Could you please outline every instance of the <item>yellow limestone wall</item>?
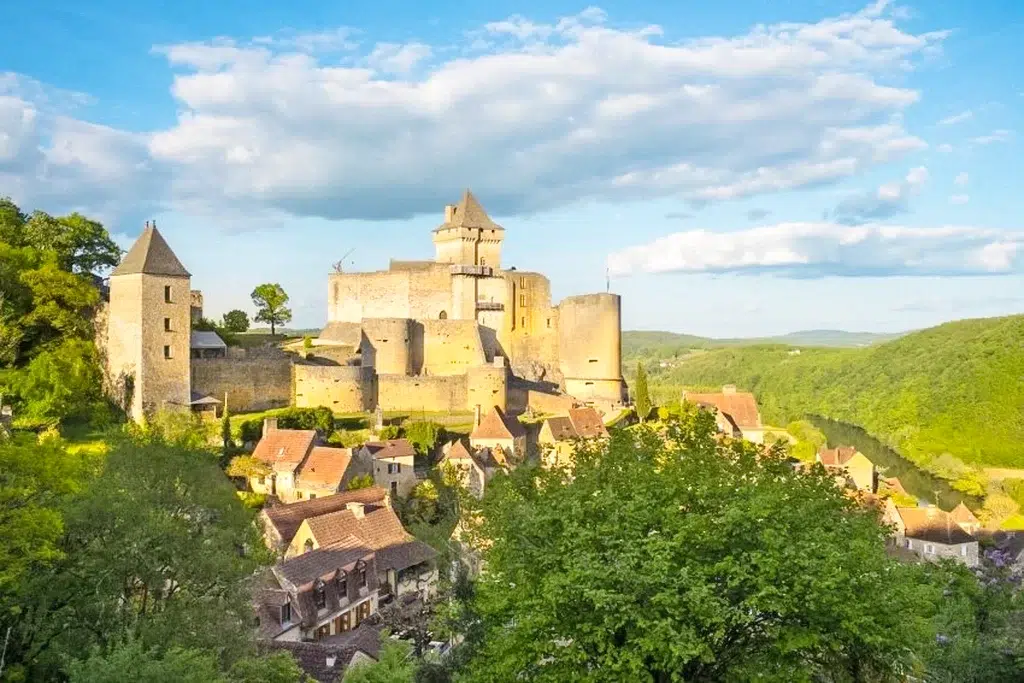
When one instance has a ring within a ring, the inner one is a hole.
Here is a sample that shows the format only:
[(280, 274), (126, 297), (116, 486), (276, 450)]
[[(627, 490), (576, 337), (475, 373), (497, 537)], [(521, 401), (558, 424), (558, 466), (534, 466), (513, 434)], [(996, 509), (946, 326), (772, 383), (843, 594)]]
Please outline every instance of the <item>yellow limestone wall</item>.
[(371, 369), (348, 366), (327, 366), (296, 364), (292, 369), (294, 400), (295, 407), (330, 407), (334, 413), (359, 412), (373, 408), (373, 378)]
[(567, 393), (583, 400), (594, 400), (619, 402), (625, 389), (621, 373), (621, 301), (618, 295), (605, 293), (570, 297), (563, 300), (559, 305), (559, 359)]

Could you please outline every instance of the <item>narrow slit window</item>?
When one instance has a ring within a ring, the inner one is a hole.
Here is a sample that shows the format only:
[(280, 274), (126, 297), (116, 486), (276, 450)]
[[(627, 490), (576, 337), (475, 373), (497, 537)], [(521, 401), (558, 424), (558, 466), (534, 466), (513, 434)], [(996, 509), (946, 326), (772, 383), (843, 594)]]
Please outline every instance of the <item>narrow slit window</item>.
[(172, 287), (168, 285), (164, 287), (164, 293), (165, 303), (173, 303), (172, 291)]

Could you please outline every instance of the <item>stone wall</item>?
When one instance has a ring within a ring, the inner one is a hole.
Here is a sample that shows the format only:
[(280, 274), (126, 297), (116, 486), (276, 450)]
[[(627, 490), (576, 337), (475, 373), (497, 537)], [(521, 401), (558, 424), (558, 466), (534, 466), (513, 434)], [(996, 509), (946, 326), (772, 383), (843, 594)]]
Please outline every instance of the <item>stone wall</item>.
[(424, 318), (435, 319), (449, 316), (451, 305), (451, 277), (449, 265), (429, 263), (429, 267), (412, 269), (407, 268), (366, 273), (335, 273), (329, 277), (328, 301), (328, 321), (357, 322), (371, 318)]
[(354, 366), (312, 365), (299, 363), (294, 365), (292, 372), (294, 383), (294, 406), (299, 407), (317, 407), (326, 406), (336, 413), (360, 412), (373, 408), (373, 369)]
[(467, 388), (466, 408), (471, 410), (479, 404), (484, 411), (493, 406), (497, 406), (503, 411), (507, 409), (507, 370), (502, 361), (499, 365), (483, 366), (469, 369), (466, 376)]
[(414, 321), (412, 342), (414, 358), (420, 362), (412, 364), (415, 373), (431, 376), (440, 375), (463, 375), (470, 368), (486, 365), (486, 359), (478, 327), (473, 320), (427, 320)]
[(191, 359), (192, 388), (195, 392), (223, 401), (227, 394), (228, 408), (231, 413), (250, 412), (289, 406), (292, 398), (292, 357), (283, 353), (241, 353), (241, 349), (232, 348), (230, 357), (224, 358)]
[(419, 411), (462, 411), (466, 409), (467, 401), (467, 387), (466, 376), (424, 376), (380, 375), (377, 379), (378, 392), (377, 397), (378, 402), (385, 410), (414, 412)]
[(559, 305), (559, 363), (564, 378), (565, 390), (580, 399), (616, 402), (624, 399), (625, 386), (621, 375), (621, 337), (620, 296), (612, 294), (592, 294), (565, 298)]
[(363, 341), (361, 352), (363, 366), (375, 368), (378, 374), (409, 374), (412, 370), (412, 342), (411, 321), (405, 318), (376, 318), (363, 321)]

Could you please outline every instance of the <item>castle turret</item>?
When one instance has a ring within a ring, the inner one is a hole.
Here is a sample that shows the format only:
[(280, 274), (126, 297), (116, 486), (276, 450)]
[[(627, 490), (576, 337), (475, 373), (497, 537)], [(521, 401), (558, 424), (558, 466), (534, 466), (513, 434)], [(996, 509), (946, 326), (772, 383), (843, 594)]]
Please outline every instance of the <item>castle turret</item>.
[(492, 221), (480, 204), (470, 191), (466, 190), (459, 204), (445, 206), (444, 223), (433, 231), (433, 240), (435, 245), (437, 262), (473, 266), (482, 266), (496, 269), (500, 268), (501, 248), (504, 237), (504, 228)]
[(191, 402), (190, 369), (191, 302), (190, 275), (153, 224), (147, 222), (144, 231), (110, 277), (110, 298), (106, 353), (107, 371), (115, 397), (133, 420), (141, 420), (143, 416), (161, 410), (187, 409)]

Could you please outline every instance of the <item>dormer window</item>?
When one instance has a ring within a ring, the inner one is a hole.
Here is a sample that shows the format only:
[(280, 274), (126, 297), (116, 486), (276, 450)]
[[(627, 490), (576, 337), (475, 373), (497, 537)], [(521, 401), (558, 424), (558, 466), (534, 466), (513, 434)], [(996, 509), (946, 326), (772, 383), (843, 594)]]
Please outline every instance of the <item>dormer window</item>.
[(367, 578), (366, 563), (363, 561), (361, 561), (356, 565), (357, 573), (358, 588), (365, 588), (367, 585)]
[(290, 602), (285, 602), (280, 608), (280, 618), (281, 624), (287, 624), (291, 622), (291, 607)]
[(314, 587), (314, 597), (316, 608), (319, 610), (326, 608), (326, 598), (325, 585), (323, 581), (318, 579)]
[(347, 573), (343, 570), (339, 569), (337, 573), (336, 579), (338, 592), (340, 597), (343, 598), (347, 597), (348, 593), (347, 586)]
[(313, 539), (307, 538), (304, 544), (304, 552), (311, 552), (314, 548), (314, 544)]

